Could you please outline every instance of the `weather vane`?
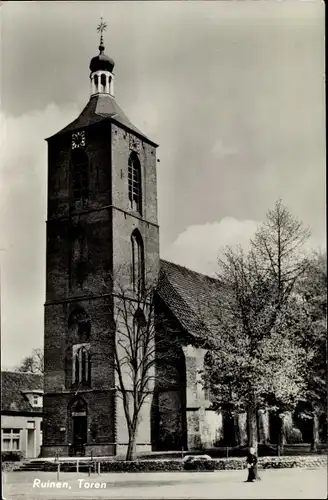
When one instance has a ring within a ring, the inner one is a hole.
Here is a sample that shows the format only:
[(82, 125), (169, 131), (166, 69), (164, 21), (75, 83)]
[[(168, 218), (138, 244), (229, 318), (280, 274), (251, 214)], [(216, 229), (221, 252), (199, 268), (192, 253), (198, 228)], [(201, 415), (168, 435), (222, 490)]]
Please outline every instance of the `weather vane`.
[(100, 33), (100, 45), (103, 46), (103, 32), (106, 31), (107, 28), (107, 24), (104, 20), (103, 22), (103, 17), (101, 17), (101, 21), (97, 28), (97, 32)]

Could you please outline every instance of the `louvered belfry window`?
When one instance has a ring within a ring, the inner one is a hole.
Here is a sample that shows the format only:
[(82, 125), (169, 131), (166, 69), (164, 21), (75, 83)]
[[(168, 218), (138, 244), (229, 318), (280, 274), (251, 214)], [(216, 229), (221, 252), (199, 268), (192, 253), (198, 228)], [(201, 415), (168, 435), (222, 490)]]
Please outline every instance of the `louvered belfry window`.
[(73, 173), (72, 185), (73, 195), (75, 201), (79, 201), (83, 204), (88, 199), (89, 191), (89, 163), (87, 154), (83, 150), (79, 149), (74, 149), (72, 153)]
[(132, 152), (129, 159), (128, 166), (128, 179), (129, 201), (130, 209), (131, 209), (141, 214), (141, 204), (142, 200), (141, 183), (141, 169), (140, 162), (138, 156), (136, 152)]

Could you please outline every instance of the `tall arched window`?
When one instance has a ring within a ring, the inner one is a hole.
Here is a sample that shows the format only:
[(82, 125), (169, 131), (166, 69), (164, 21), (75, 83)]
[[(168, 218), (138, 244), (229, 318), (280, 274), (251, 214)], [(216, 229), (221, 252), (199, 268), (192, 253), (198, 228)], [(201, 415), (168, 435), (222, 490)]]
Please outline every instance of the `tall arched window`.
[(83, 205), (88, 198), (89, 192), (89, 163), (87, 154), (80, 148), (77, 148), (72, 151), (72, 189), (74, 201), (79, 201)]
[(136, 152), (132, 152), (129, 158), (128, 167), (128, 180), (129, 200), (130, 208), (140, 213), (141, 215), (142, 203), (141, 177), (141, 169), (140, 162), (138, 156)]
[(74, 345), (73, 348), (73, 363), (72, 378), (73, 378), (72, 382), (78, 384), (86, 384), (90, 385), (91, 381), (91, 365), (90, 360), (89, 345)]
[(132, 260), (132, 280), (133, 290), (136, 292), (143, 292), (145, 284), (144, 269), (145, 268), (144, 261), (144, 247), (142, 238), (140, 233), (138, 230), (134, 230), (131, 236)]
[(144, 314), (142, 310), (138, 309), (134, 315), (133, 320), (132, 350), (135, 366), (139, 379), (139, 383), (143, 382), (141, 379), (142, 375), (146, 375), (143, 371), (142, 362), (145, 356), (149, 355), (149, 351), (151, 347), (149, 342), (146, 319)]

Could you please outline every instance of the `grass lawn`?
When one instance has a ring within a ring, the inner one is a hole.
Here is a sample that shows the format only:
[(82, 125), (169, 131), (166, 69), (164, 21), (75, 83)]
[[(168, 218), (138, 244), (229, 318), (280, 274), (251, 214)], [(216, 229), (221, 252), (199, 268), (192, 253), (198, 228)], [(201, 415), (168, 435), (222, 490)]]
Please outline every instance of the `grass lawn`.
[[(46, 485), (50, 482), (56, 482), (56, 473), (50, 472), (30, 472), (26, 471), (3, 473), (3, 500), (27, 500), (94, 499), (147, 499), (151, 498), (170, 499), (176, 498), (219, 499), (223, 498), (256, 499), (284, 499), (299, 499), (327, 498), (327, 472), (325, 468), (318, 469), (288, 469), (266, 470), (260, 471), (261, 481), (254, 483), (245, 483), (247, 471), (185, 472), (139, 473), (111, 473), (98, 475), (92, 474), (89, 478), (88, 474), (60, 473), (60, 483), (62, 487), (38, 487), (41, 483)], [(99, 483), (100, 488), (96, 488), (95, 483)]]

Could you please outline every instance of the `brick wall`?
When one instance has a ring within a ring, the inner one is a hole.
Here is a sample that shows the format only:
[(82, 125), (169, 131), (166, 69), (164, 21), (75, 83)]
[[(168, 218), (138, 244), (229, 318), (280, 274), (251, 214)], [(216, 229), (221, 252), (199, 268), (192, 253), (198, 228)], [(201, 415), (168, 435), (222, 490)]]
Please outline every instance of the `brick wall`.
[[(155, 147), (135, 137), (123, 129), (113, 124), (112, 129), (112, 202), (114, 207), (112, 212), (113, 230), (112, 238), (113, 244), (113, 264), (114, 274), (118, 277), (121, 286), (128, 287), (130, 283), (131, 259), (131, 234), (137, 228), (142, 236), (144, 246), (146, 274), (150, 281), (156, 280), (159, 272), (159, 229), (157, 225), (157, 196), (156, 173), (156, 152)], [(130, 143), (132, 138), (140, 142), (139, 155), (141, 169), (142, 191), (142, 215), (135, 212), (129, 208), (128, 186), (128, 165), (130, 153)]]
[[(45, 416), (44, 456), (48, 456), (57, 448), (61, 454), (67, 454), (72, 440), (72, 424), (69, 414), (69, 408), (77, 388), (72, 386), (72, 347), (78, 340), (75, 333), (68, 326), (71, 315), (77, 307), (82, 308), (90, 320), (91, 330), (89, 341), (91, 357), (91, 387), (80, 387), (79, 392), (87, 403), (88, 438), (87, 451), (94, 449), (94, 454), (115, 453), (115, 423), (124, 421), (122, 410), (117, 404), (113, 390), (115, 384), (113, 364), (113, 317), (115, 313), (113, 301), (111, 276), (124, 268), (121, 282), (130, 280), (131, 244), (131, 233), (137, 227), (143, 239), (145, 252), (146, 271), (153, 278), (157, 277), (159, 266), (159, 234), (157, 219), (156, 154), (155, 147), (141, 140), (139, 153), (142, 172), (143, 212), (141, 217), (129, 211), (128, 198), (128, 163), (131, 141), (130, 134), (116, 125), (106, 122), (85, 128), (86, 140), (86, 150), (89, 160), (89, 198), (83, 207), (72, 201), (70, 182), (72, 167), (70, 158), (71, 134), (53, 137), (48, 144), (48, 200), (45, 329), (45, 394), (44, 398)], [(150, 411), (145, 409), (142, 418), (140, 441), (150, 443)]]

